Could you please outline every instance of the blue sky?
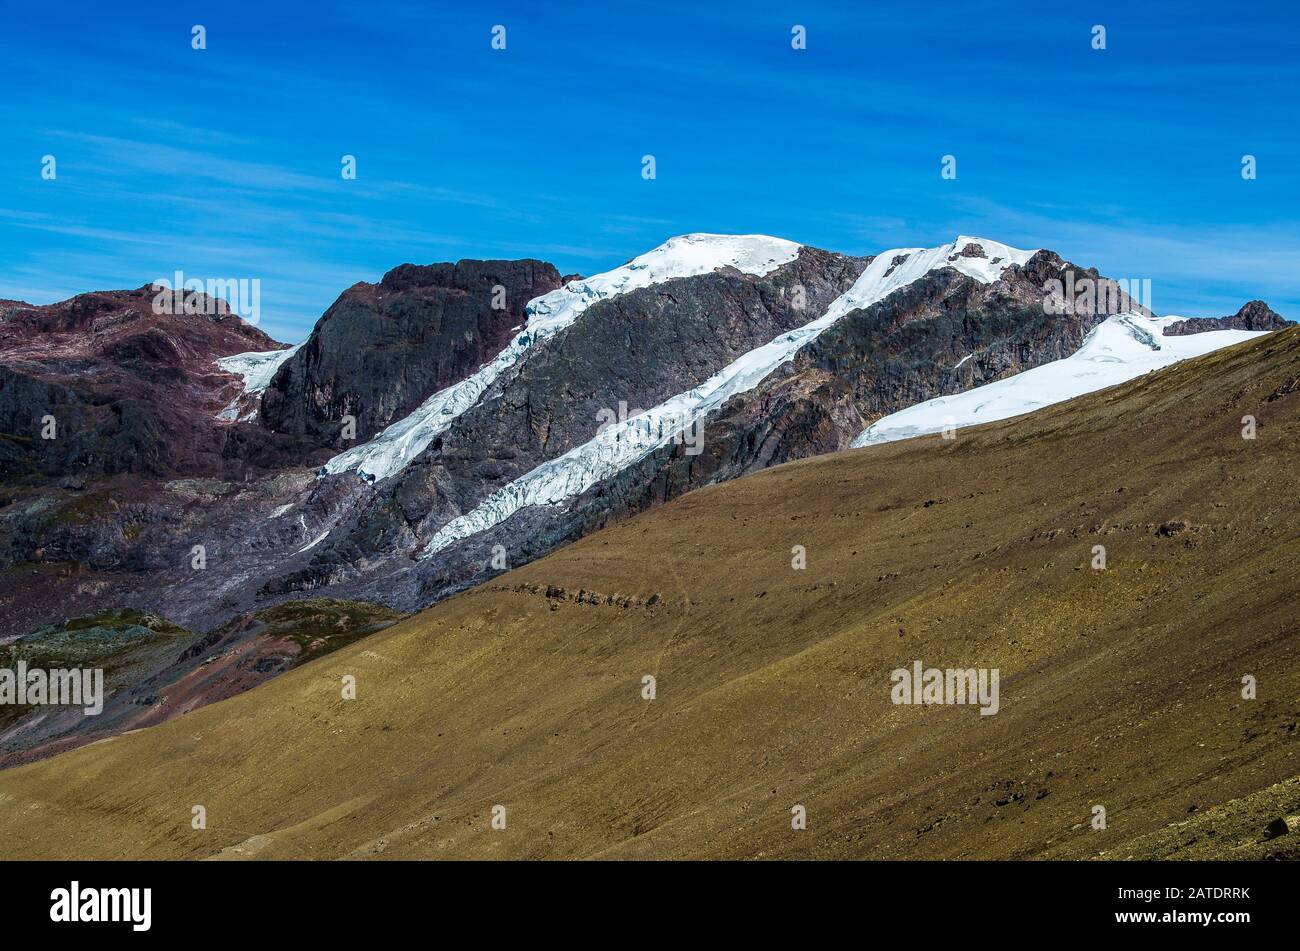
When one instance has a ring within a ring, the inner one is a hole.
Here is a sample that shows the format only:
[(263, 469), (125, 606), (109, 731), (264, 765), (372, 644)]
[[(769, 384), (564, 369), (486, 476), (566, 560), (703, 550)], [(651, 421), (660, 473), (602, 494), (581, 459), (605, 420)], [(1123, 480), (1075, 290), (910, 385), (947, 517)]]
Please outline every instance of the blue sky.
[[(595, 273), (687, 231), (762, 232), (859, 255), (975, 233), (1025, 248), (1048, 247), (1116, 278), (1150, 278), (1158, 313), (1221, 314), (1256, 296), (1300, 320), (1300, 14), (1295, 3), (773, 3), (337, 3), (11, 3), (6, 0), (0, 50), (7, 73), (0, 103), (0, 296), (45, 303), (88, 290), (138, 286), (181, 269), (188, 277), (259, 278), (263, 328), (285, 342), (300, 340), (343, 288), (400, 264), (477, 257), (540, 257), (568, 272)], [(807, 27), (808, 50), (791, 50), (793, 24)], [(339, 176), (343, 154), (357, 156), (357, 180)], [(1091, 49), (1092, 25), (1107, 27), (1107, 50)], [(207, 50), (191, 49), (192, 25), (206, 26)], [(1241, 158), (1256, 155), (1258, 179), (1242, 180)], [(506, 26), (507, 50), (490, 49), (494, 24)], [(56, 156), (57, 179), (41, 180), (41, 157)], [(641, 179), (641, 156), (656, 156), (657, 179)], [(956, 156), (956, 180), (939, 176), (945, 154)]]

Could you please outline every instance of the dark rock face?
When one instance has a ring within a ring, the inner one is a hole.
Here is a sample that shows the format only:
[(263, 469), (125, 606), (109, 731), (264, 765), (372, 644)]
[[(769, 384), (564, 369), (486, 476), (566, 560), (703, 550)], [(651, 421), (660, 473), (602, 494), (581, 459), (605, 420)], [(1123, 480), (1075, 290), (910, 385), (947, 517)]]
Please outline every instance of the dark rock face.
[[(1020, 268), (1007, 268), (999, 281), (987, 286), (948, 268), (936, 271), (872, 306), (847, 314), (754, 390), (737, 395), (708, 420), (704, 452), (690, 457), (678, 446), (666, 447), (608, 485), (595, 488), (583, 499), (609, 511), (583, 523), (590, 526), (666, 501), (684, 492), (791, 460), (843, 449), (875, 419), (918, 402), (972, 388), (1071, 354), (1103, 315), (1047, 315), (1042, 305), (1043, 277), (1073, 267), (1045, 251)], [(609, 507), (601, 499), (618, 501)]]
[(0, 477), (35, 478), (127, 472), (155, 475), (204, 474), (239, 471), (250, 454), (271, 465), (282, 463), (282, 454), (300, 461), (302, 448), (285, 446), (245, 426), (220, 422), (216, 417), (241, 388), (241, 379), (216, 367), (215, 359), (252, 350), (272, 350), (281, 345), (228, 311), (224, 300), (212, 300), (212, 313), (155, 313), (155, 291), (148, 286), (135, 290), (85, 294), (57, 304), (38, 307), (17, 302), (0, 302)]
[[(455, 498), (459, 507), (475, 504), (498, 486), (593, 438), (603, 419), (620, 412), (629, 417), (701, 382), (746, 352), (814, 318), (855, 281), (868, 261), (805, 248), (795, 261), (761, 278), (731, 270), (666, 282), (594, 304), (572, 328), (522, 362), (428, 450), (428, 466), (470, 483)], [(423, 473), (416, 477), (421, 484), (440, 476)], [(802, 288), (801, 304), (795, 288)]]
[(930, 274), (869, 307), (847, 314), (753, 390), (736, 395), (708, 419), (703, 452), (691, 456), (682, 445), (668, 445), (590, 490), (562, 511), (537, 507), (521, 511), (501, 525), (416, 565), (421, 587), (398, 597), (435, 598), (490, 577), (491, 546), (501, 544), (522, 562), (621, 519), (652, 508), (689, 491), (793, 460), (846, 448), (854, 437), (879, 417), (933, 397), (955, 393), (1070, 355), (1105, 315), (1097, 313), (1048, 314), (1043, 305), (1044, 281), (1075, 267), (1044, 251), (1021, 267), (1007, 268), (999, 281), (986, 285), (946, 267)]
[(815, 318), (855, 281), (870, 260), (805, 248), (794, 261), (760, 277), (729, 269), (669, 281), (592, 304), (571, 327), (528, 356), (493, 385), (476, 406), (465, 413), (412, 464), (379, 487), (379, 491), (317, 549), (308, 568), (275, 582), (275, 591), (309, 590), (328, 578), (334, 583), (346, 564), (362, 557), (377, 557), (410, 545), (536, 466), (592, 439), (609, 415), (630, 416), (698, 384), (746, 352)]
[[(806, 249), (796, 262), (760, 280), (718, 273), (652, 287), (595, 305), (570, 330), (534, 354), (402, 473), (378, 485), (315, 551), (306, 566), (271, 580), (264, 593), (282, 596), (330, 585), (356, 596), (350, 585), (367, 584), (399, 608), (419, 606), (492, 576), (493, 545), (502, 545), (514, 566), (603, 526), (700, 487), (795, 459), (846, 448), (854, 437), (880, 416), (933, 397), (962, 391), (1067, 356), (1106, 315), (1095, 312), (1048, 313), (1043, 287), (1073, 270), (1076, 279), (1106, 280), (1045, 251), (988, 285), (944, 267), (867, 308), (847, 314), (752, 391), (739, 394), (707, 420), (703, 453), (691, 456), (682, 445), (665, 446), (557, 511), (543, 507), (525, 509), (497, 527), (432, 556), (364, 580), (356, 565), (376, 565), (396, 550), (415, 554), (432, 533), (506, 483), (595, 435), (597, 408), (627, 399), (629, 415), (700, 382), (736, 356), (811, 318), (781, 311), (781, 286), (816, 288), (809, 310), (819, 314), (868, 264)], [(660, 337), (691, 341), (692, 364), (661, 348)], [(608, 360), (608, 353), (654, 353), (651, 366)], [(725, 334), (729, 345), (703, 342)]]
[(1087, 333), (1105, 318), (1094, 309), (1050, 314), (1043, 304), (1043, 287), (1052, 279), (1060, 280), (1069, 271), (1099, 279), (1095, 271), (1081, 271), (1050, 252), (1040, 252), (1022, 267), (1008, 267), (997, 282), (985, 285), (948, 268), (935, 271), (869, 308), (847, 315), (799, 354), (798, 366), (820, 369), (850, 387), (853, 403), (865, 421), (859, 430), (881, 416), (932, 398), (957, 393), (1067, 356), (1078, 349)]
[(358, 283), (343, 293), (318, 322), (307, 342), (281, 367), (262, 399), (262, 425), (273, 431), (309, 436), (319, 444), (343, 448), (338, 439), (343, 415), (356, 417), (356, 440), (363, 441), (416, 408), (426, 397), (468, 376), (497, 354), (525, 321), (524, 309), (528, 301), (561, 286), (561, 277), (551, 264), (531, 259), (512, 261), (465, 261), (418, 266), (406, 264), (389, 271), (379, 284)]
[(1275, 312), (1263, 301), (1256, 300), (1247, 303), (1234, 315), (1217, 318), (1190, 318), (1175, 322), (1164, 328), (1165, 335), (1187, 335), (1209, 331), (1231, 329), (1253, 331), (1271, 331), (1295, 324), (1283, 318)]

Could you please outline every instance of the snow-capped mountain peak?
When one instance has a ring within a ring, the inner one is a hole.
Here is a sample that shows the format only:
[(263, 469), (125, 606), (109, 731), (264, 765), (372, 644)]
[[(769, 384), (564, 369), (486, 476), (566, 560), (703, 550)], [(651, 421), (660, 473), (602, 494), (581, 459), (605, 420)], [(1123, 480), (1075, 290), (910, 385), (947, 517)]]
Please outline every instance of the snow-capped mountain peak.
[(529, 349), (573, 324), (595, 302), (673, 279), (705, 274), (729, 266), (748, 274), (763, 275), (796, 259), (802, 246), (788, 240), (761, 235), (725, 235), (694, 233), (678, 236), (612, 270), (568, 283), (563, 287), (530, 301), (526, 308), (527, 324), (493, 360), (473, 375), (434, 394), (409, 415), (391, 424), (368, 442), (334, 457), (324, 465), (324, 472), (333, 474), (355, 469), (367, 479), (381, 479), (397, 473), (472, 406), (501, 374), (519, 361)]
[(796, 258), (802, 245), (787, 240), (763, 235), (731, 235), (692, 233), (671, 238), (655, 248), (612, 270), (570, 282), (563, 287), (533, 300), (527, 306), (528, 319), (525, 332), (548, 335), (566, 327), (583, 311), (597, 301), (673, 279), (709, 273), (721, 267), (730, 266), (745, 273), (763, 275)]
[(1037, 252), (1016, 249), (996, 241), (962, 235), (949, 243), (932, 248), (901, 248), (885, 251), (876, 256), (851, 289), (832, 305), (831, 313), (836, 316), (874, 304), (894, 291), (915, 281), (934, 270), (950, 267), (983, 283), (993, 283), (1008, 266), (1023, 265)]
[(949, 266), (983, 283), (993, 283), (1008, 266), (1025, 263), (1034, 253), (987, 240), (962, 236), (953, 242), (928, 249), (893, 249), (876, 256), (849, 290), (835, 299), (820, 317), (744, 354), (703, 382), (634, 417), (608, 428), (590, 441), (548, 461), (495, 492), (474, 509), (452, 520), (433, 536), (422, 553), (427, 557), (459, 540), (499, 524), (527, 505), (559, 505), (643, 458), (719, 408), (734, 395), (750, 390), (846, 314), (870, 306), (928, 273)]

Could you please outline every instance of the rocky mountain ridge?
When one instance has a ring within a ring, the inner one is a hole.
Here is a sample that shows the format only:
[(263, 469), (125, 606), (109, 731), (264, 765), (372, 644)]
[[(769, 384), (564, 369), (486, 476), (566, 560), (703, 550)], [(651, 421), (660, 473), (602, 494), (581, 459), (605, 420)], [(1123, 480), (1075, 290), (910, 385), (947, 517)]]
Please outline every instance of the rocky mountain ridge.
[[(1093, 306), (1046, 307), (1050, 287), (1086, 278), (1111, 287), (1110, 299), (1143, 320), (1151, 315), (1114, 283), (1049, 251), (1025, 251), (966, 235), (933, 249), (903, 248), (858, 258), (763, 236), (684, 235), (605, 273), (564, 279), (553, 266), (533, 259), (402, 266), (343, 292), (303, 343), (288, 349), (228, 314), (197, 318), (153, 314), (143, 290), (86, 296), (46, 308), (0, 304), (0, 459), (12, 474), (0, 498), (0, 601), (7, 611), (0, 642), (75, 616), (132, 608), (200, 633), (287, 601), (327, 596), (413, 611), (692, 490), (784, 462), (845, 449), (879, 419), (929, 400), (972, 390), (1072, 356), (1110, 315)], [(1213, 331), (1218, 346), (1285, 323), (1256, 301), (1230, 317), (1182, 321), (1177, 332)], [(46, 410), (59, 421), (60, 438), (39, 445), (39, 420)], [(34, 399), (32, 386), (52, 388), (62, 401)]]

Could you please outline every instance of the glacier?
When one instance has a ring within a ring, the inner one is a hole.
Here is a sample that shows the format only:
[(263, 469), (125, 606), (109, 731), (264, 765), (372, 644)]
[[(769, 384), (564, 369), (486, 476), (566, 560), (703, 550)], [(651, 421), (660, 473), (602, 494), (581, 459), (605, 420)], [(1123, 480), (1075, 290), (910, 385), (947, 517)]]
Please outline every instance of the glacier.
[(532, 348), (571, 325), (592, 303), (676, 278), (706, 274), (726, 265), (753, 275), (763, 275), (796, 259), (802, 246), (789, 240), (761, 235), (725, 235), (695, 233), (678, 236), (613, 270), (575, 281), (527, 303), (525, 327), (495, 358), (465, 379), (430, 396), (409, 415), (393, 423), (369, 440), (328, 460), (320, 474), (336, 474), (355, 469), (366, 480), (384, 479), (400, 471), (461, 415), (477, 403), (485, 391)]
[[(835, 299), (820, 317), (745, 354), (700, 384), (636, 416), (604, 428), (593, 439), (541, 465), (493, 493), (476, 508), (450, 521), (432, 536), (420, 555), (425, 558), (457, 541), (492, 528), (526, 506), (558, 504), (575, 497), (678, 437), (684, 428), (696, 424), (736, 394), (750, 390), (848, 312), (869, 306), (934, 270), (949, 266), (983, 283), (993, 283), (1007, 266), (1024, 264), (1035, 254), (985, 239), (960, 235), (954, 242), (929, 249), (914, 248), (892, 249), (876, 256), (849, 290)], [(959, 253), (971, 245), (980, 245), (986, 257), (966, 257)]]
[(1221, 330), (1187, 335), (1163, 336), (1163, 329), (1183, 317), (1149, 318), (1135, 312), (1110, 316), (1090, 332), (1079, 349), (1070, 356), (955, 395), (928, 400), (879, 419), (855, 438), (850, 446), (857, 448), (1010, 418), (1124, 382), (1175, 363), (1250, 339), (1268, 331)]
[[(270, 384), (280, 366), (294, 355), (304, 345), (300, 343), (286, 349), (270, 351), (251, 351), (220, 358), (214, 362), (221, 370), (241, 376), (243, 380), (243, 390), (217, 417), (224, 420), (236, 420), (241, 402), (247, 397), (260, 395)], [(249, 422), (257, 416), (257, 405), (240, 420)]]

